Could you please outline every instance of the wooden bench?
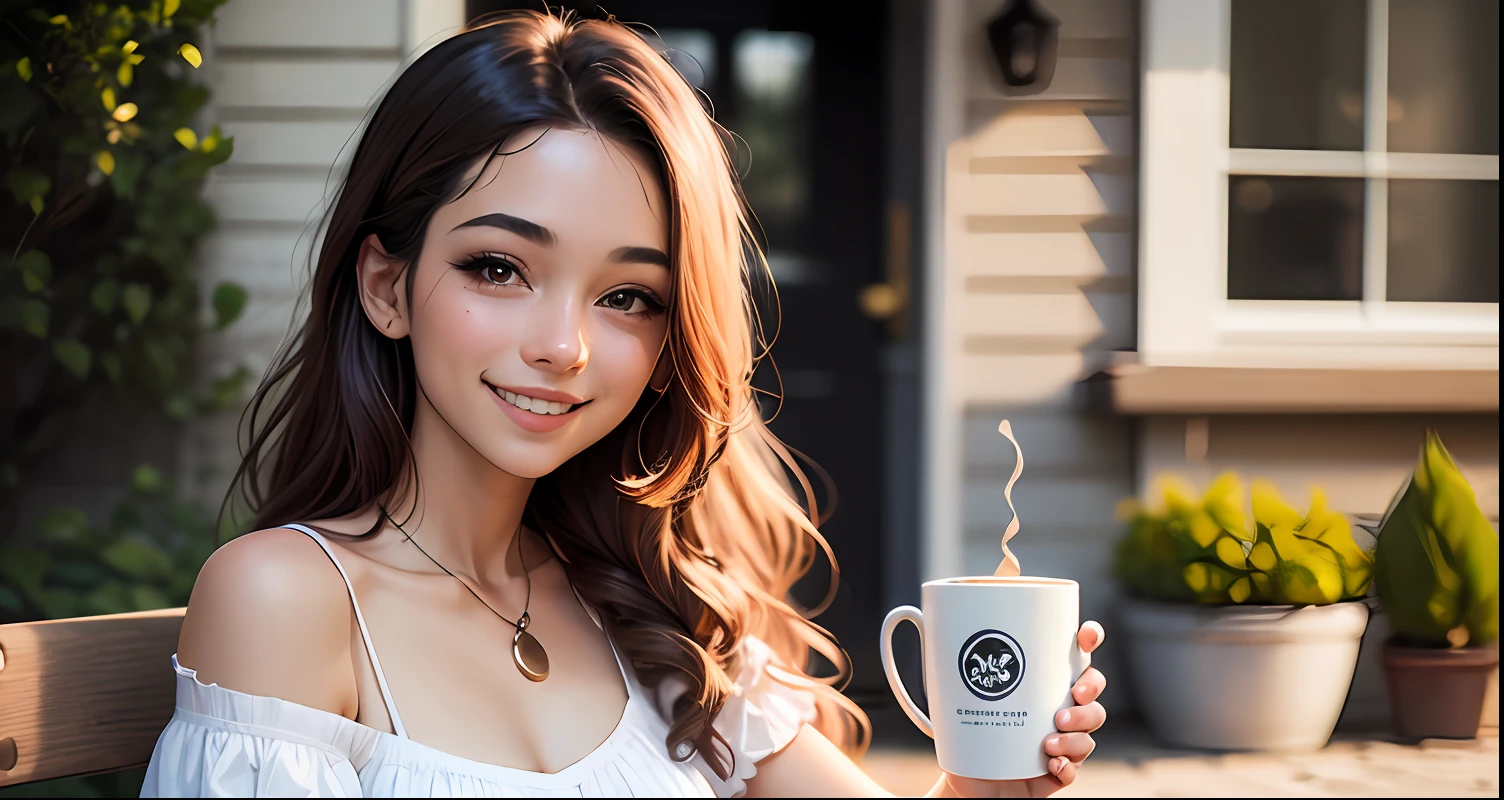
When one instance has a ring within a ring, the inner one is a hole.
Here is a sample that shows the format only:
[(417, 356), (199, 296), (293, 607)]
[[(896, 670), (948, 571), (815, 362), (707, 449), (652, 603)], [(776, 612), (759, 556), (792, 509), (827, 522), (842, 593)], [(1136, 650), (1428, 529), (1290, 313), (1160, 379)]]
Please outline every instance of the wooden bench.
[(147, 765), (157, 738), (173, 714), (176, 683), (169, 659), (176, 649), (184, 608), (148, 612), (0, 625), (0, 787), (60, 777), (114, 772)]

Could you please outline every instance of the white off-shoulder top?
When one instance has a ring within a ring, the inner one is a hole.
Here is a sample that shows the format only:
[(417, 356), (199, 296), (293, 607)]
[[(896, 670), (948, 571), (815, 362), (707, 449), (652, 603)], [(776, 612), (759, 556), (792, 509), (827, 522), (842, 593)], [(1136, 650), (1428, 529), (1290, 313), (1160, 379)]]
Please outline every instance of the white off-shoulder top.
[(177, 676), (176, 710), (154, 749), (142, 789), (142, 797), (733, 797), (742, 795), (759, 761), (785, 747), (815, 714), (813, 695), (772, 680), (765, 669), (775, 658), (768, 645), (754, 638), (744, 639), (741, 677), (714, 724), (736, 755), (732, 776), (721, 782), (698, 753), (689, 761), (673, 761), (666, 749), (667, 722), (629, 666), (618, 656), (629, 696), (618, 727), (593, 751), (556, 773), (542, 773), (468, 760), (408, 739), (345, 570), (323, 536), (303, 525), (288, 525), (317, 541), (345, 578), (358, 626), (395, 733), (378, 730), (329, 712), (275, 698), (255, 696), (198, 681), (194, 671), (171, 660)]

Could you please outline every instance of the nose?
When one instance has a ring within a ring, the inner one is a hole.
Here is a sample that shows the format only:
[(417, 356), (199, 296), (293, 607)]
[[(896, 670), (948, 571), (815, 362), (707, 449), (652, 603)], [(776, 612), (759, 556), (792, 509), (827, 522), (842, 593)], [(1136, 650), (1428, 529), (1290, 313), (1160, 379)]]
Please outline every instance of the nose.
[(520, 352), (521, 358), (531, 366), (559, 373), (582, 369), (589, 359), (589, 350), (583, 327), (583, 310), (577, 302), (561, 298), (558, 302), (539, 301), (530, 310)]

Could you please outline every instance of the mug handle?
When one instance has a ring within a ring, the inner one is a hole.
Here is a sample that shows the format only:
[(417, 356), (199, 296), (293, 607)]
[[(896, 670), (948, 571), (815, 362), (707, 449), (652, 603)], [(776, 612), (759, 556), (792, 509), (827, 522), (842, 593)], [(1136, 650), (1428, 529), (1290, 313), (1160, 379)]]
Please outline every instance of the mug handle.
[(904, 621), (912, 622), (919, 631), (922, 649), (925, 632), (922, 612), (913, 606), (904, 605), (896, 608), (889, 612), (884, 621), (880, 641), (880, 652), (886, 676), (891, 689), (908, 717), (923, 731), (932, 738), (936, 735), (932, 723), (913, 701), (903, 684), (894, 661), (892, 649), (892, 635), (898, 625)]

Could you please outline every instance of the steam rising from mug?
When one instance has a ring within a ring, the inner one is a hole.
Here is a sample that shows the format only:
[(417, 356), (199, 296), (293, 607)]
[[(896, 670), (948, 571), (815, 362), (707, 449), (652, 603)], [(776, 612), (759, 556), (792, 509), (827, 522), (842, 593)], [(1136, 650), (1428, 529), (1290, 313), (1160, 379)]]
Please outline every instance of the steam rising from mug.
[(1021, 575), (1021, 567), (1019, 561), (1008, 548), (1008, 542), (1018, 531), (1020, 527), (1016, 510), (1011, 499), (1011, 493), (1014, 485), (1020, 476), (1023, 468), (1023, 460), (1021, 448), (1014, 436), (1009, 421), (1003, 420), (997, 429), (1013, 444), (1017, 457), (1015, 467), (1011, 476), (1004, 489), (1004, 495), (1012, 517), (1004, 532), (1001, 543), (1003, 557), (994, 574), (996, 576), (1014, 577)]

